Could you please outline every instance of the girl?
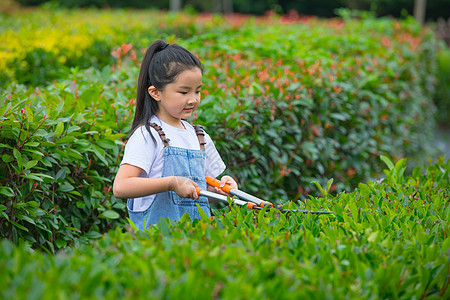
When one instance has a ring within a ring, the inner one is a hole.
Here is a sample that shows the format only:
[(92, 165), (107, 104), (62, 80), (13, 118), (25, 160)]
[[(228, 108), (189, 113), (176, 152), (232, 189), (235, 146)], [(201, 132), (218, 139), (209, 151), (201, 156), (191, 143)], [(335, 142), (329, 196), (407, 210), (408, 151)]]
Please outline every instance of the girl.
[[(221, 193), (220, 189), (206, 185), (205, 176), (216, 177), (225, 170), (225, 166), (210, 137), (198, 126), (193, 126), (186, 122), (199, 105), (202, 85), (202, 66), (200, 60), (181, 46), (174, 44), (170, 45), (159, 39), (149, 46), (142, 61), (138, 83), (135, 115), (131, 130), (131, 135), (125, 147), (124, 156), (113, 184), (114, 195), (119, 198), (129, 198), (127, 204), (130, 218), (140, 230), (158, 222), (160, 218), (169, 218), (174, 221), (179, 220), (184, 213), (188, 213), (192, 219), (200, 218), (196, 203), (210, 216), (210, 210), (208, 199), (197, 195), (195, 187)], [(229, 184), (236, 189), (237, 183), (229, 176), (222, 176), (221, 185)]]

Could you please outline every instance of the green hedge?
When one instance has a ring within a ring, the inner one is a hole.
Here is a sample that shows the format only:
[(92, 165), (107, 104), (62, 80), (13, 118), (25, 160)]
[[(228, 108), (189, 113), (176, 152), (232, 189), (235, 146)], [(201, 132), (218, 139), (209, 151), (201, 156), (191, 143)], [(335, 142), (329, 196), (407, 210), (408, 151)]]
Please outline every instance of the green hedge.
[(112, 182), (120, 156), (120, 138), (124, 136), (118, 128), (127, 127), (116, 115), (114, 110), (109, 103), (92, 101), (100, 98), (101, 85), (93, 85), (77, 94), (68, 85), (56, 84), (41, 93), (38, 88), (31, 96), (23, 97), (28, 91), (24, 89), (15, 91), (13, 98), (10, 90), (2, 95), (13, 100), (0, 106), (1, 129), (0, 134), (0, 156), (3, 162), (0, 166), (0, 193), (1, 197), (0, 212), (0, 228), (2, 236), (16, 241), (24, 239), (34, 245), (52, 252), (68, 244), (84, 242), (113, 227), (109, 219), (116, 219), (124, 215), (125, 205), (123, 201), (112, 197)]
[[(344, 13), (342, 18), (328, 21), (311, 19), (290, 23), (276, 16), (254, 19), (229, 19), (217, 16), (159, 14), (156, 19), (135, 27), (144, 18), (156, 13), (146, 11), (136, 12), (136, 20), (131, 22), (127, 13), (118, 11), (72, 11), (69, 16), (55, 14), (48, 24), (57, 35), (93, 41), (105, 36), (106, 26), (92, 31), (92, 35), (84, 35), (82, 28), (94, 28), (99, 20), (114, 20), (116, 30), (124, 29), (119, 36), (124, 38), (121, 45), (107, 50), (114, 53), (114, 65), (102, 67), (62, 69), (64, 77), (47, 86), (31, 88), (15, 83), (21, 79), (13, 77), (1, 91), (3, 100), (0, 104), (0, 156), (3, 163), (0, 167), (0, 229), (2, 235), (16, 241), (23, 239), (54, 252), (79, 237), (94, 237), (114, 226), (125, 214), (124, 201), (112, 197), (111, 183), (121, 158), (123, 147), (132, 120), (139, 58), (150, 40), (161, 38), (181, 44), (199, 56), (205, 64), (203, 100), (199, 110), (191, 121), (204, 125), (213, 138), (232, 175), (236, 177), (242, 189), (275, 202), (304, 199), (314, 191), (313, 180), (323, 186), (333, 177), (332, 192), (348, 191), (371, 178), (379, 178), (382, 167), (378, 158), (383, 152), (395, 157), (429, 156), (433, 141), (434, 124), (432, 99), (436, 77), (436, 50), (434, 37), (429, 30), (421, 28), (410, 19), (402, 21), (369, 18), (353, 19)], [(18, 18), (0, 38), (20, 41), (22, 18)], [(76, 52), (75, 48), (55, 43), (52, 61)], [(138, 38), (146, 29), (164, 25), (172, 32)], [(37, 10), (35, 14), (27, 14), (31, 28), (50, 13)], [(73, 36), (63, 25), (70, 20), (84, 20), (83, 26), (74, 22)], [(86, 47), (82, 55), (95, 59), (97, 48)], [(40, 55), (40, 49), (32, 40), (27, 51)], [(41, 35), (47, 30), (36, 25)], [(51, 44), (55, 37), (51, 35), (47, 41)]]
[(354, 192), (331, 196), (323, 189), (325, 196), (321, 198), (310, 197), (307, 209), (323, 209), (334, 211), (333, 215), (304, 215), (299, 212), (281, 216), (273, 211), (266, 213), (234, 208), (211, 219), (205, 216), (203, 220), (191, 222), (185, 218), (171, 227), (165, 218), (147, 231), (134, 234), (119, 229), (109, 232), (93, 244), (64, 250), (55, 255), (36, 252), (22, 245), (16, 246), (4, 239), (0, 244), (0, 295), (4, 298), (140, 298), (165, 299), (193, 298), (210, 299), (335, 299), (448, 299), (450, 295), (449, 283), (450, 253), (449, 221), (450, 207), (450, 163), (439, 160), (422, 169), (417, 167), (411, 176), (404, 176), (405, 159), (393, 164), (387, 157), (382, 157), (389, 167), (385, 172), (386, 179), (381, 183), (360, 184)]

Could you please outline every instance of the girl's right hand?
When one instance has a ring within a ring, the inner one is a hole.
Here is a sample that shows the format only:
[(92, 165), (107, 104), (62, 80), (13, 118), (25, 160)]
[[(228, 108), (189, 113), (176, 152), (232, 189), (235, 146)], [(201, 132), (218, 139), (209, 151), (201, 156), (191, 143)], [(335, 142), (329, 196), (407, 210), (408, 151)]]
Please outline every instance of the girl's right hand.
[(185, 177), (177, 176), (172, 176), (171, 180), (170, 181), (170, 190), (175, 192), (179, 197), (183, 198), (187, 198), (198, 199), (199, 197), (196, 191), (196, 187), (198, 187), (198, 184), (194, 181)]

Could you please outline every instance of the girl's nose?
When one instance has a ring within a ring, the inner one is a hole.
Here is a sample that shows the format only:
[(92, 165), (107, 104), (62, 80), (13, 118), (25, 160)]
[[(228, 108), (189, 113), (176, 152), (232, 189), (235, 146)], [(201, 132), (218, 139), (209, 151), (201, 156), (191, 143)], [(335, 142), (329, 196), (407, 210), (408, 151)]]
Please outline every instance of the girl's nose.
[(190, 104), (194, 103), (199, 102), (200, 98), (200, 94), (195, 93), (191, 95), (190, 96), (188, 100), (189, 105)]

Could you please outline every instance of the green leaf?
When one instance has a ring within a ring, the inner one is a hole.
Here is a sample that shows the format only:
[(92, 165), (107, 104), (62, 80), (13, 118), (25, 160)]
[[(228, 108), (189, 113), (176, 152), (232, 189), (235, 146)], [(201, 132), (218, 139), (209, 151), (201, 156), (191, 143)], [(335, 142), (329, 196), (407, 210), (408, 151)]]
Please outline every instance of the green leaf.
[(61, 135), (63, 133), (64, 129), (64, 121), (63, 123), (62, 121), (58, 123), (54, 131), (57, 135)]
[(35, 201), (30, 201), (26, 202), (27, 205), (31, 207), (38, 208), (39, 206), (39, 204)]
[(2, 143), (0, 143), (0, 148), (5, 148), (12, 149), (14, 148), (10, 146), (10, 145)]
[(80, 196), (81, 197), (82, 196), (80, 192), (76, 191), (70, 191), (69, 193), (73, 195)]
[(205, 212), (203, 210), (197, 202), (196, 204), (197, 208), (199, 213), (202, 220), (208, 223), (212, 222), (211, 221), (211, 218), (207, 216)]
[(231, 207), (234, 201), (234, 195), (233, 197), (227, 196), (228, 206), (228, 207), (232, 208)]
[(327, 192), (329, 192), (333, 183), (334, 179), (332, 178), (328, 180), (327, 185)]
[(103, 139), (96, 141), (97, 145), (98, 145), (103, 148), (108, 149), (115, 149), (117, 147), (114, 141), (107, 139)]
[(406, 160), (405, 158), (401, 158), (395, 165), (394, 170), (395, 170), (396, 182), (401, 184), (403, 181), (403, 174), (406, 168), (404, 167), (406, 162)]
[(58, 190), (64, 192), (69, 192), (73, 190), (74, 190), (74, 188), (71, 184), (67, 183), (64, 184), (58, 187)]
[(350, 212), (351, 210), (353, 220), (356, 222), (358, 222), (358, 208), (356, 203), (355, 203), (354, 199), (351, 199), (348, 204), (349, 206)]
[(111, 210), (107, 210), (103, 212), (100, 216), (104, 218), (111, 219), (117, 219), (121, 216), (115, 211)]
[(380, 237), (380, 232), (378, 231), (374, 231), (376, 232), (373, 232), (369, 235), (368, 240), (369, 242), (376, 243), (379, 241)]
[(350, 119), (350, 115), (349, 115), (345, 113), (332, 113), (331, 112), (330, 117), (341, 121), (345, 121), (349, 119)]
[(161, 218), (158, 223), (157, 226), (159, 229), (162, 235), (167, 237), (171, 236), (170, 229), (170, 220), (167, 218)]
[(56, 245), (58, 248), (62, 248), (67, 246), (67, 242), (65, 240), (61, 239), (57, 239), (56, 241)]
[(418, 166), (414, 167), (412, 174), (412, 177), (418, 179), (419, 179), (420, 176), (422, 172), (422, 168)]
[(371, 193), (371, 191), (369, 187), (366, 184), (360, 183), (359, 182), (358, 186), (360, 193), (360, 194), (363, 198), (363, 199), (367, 200), (369, 197)]
[(14, 157), (16, 158), (17, 164), (19, 168), (19, 170), (22, 170), (23, 166), (23, 162), (21, 154), (15, 147), (13, 150)]
[(308, 108), (310, 108), (314, 106), (314, 100), (312, 98), (308, 97), (301, 97), (300, 99), (293, 101), (293, 104), (296, 105), (300, 105), (304, 106)]
[(63, 144), (71, 144), (75, 141), (75, 137), (71, 136), (66, 136), (62, 137), (56, 140), (55, 143), (60, 145)]
[(27, 119), (29, 123), (33, 123), (34, 119), (34, 115), (33, 112), (29, 106), (25, 106), (25, 109), (27, 113)]
[(1, 186), (0, 189), (0, 194), (1, 194), (8, 197), (13, 197), (15, 195), (13, 190), (9, 187), (7, 187)]
[(36, 177), (40, 180), (38, 181), (42, 181), (42, 178), (47, 178), (53, 180), (55, 179), (51, 176), (46, 174), (40, 173), (32, 173), (26, 174), (26, 173), (23, 175), (29, 175), (35, 177)]
[(447, 252), (450, 248), (450, 237), (447, 237), (443, 242), (441, 246), (441, 249), (443, 253), (447, 253)]
[(259, 226), (263, 226), (262, 225), (264, 218), (266, 212), (269, 207), (269, 205), (264, 206), (259, 212), (258, 215), (258, 222)]
[(393, 170), (394, 168), (394, 164), (392, 162), (387, 156), (381, 155), (380, 157), (383, 162), (386, 162), (384, 163), (388, 166), (389, 170)]
[(4, 216), (2, 217), (9, 221), (9, 217), (5, 212), (1, 211), (0, 212), (0, 216)]
[(90, 239), (97, 239), (102, 237), (102, 235), (98, 232), (94, 231), (90, 231), (92, 232), (89, 232), (83, 235), (86, 237)]
[(251, 212), (249, 213), (245, 216), (244, 221), (248, 223), (248, 224), (252, 224), (251, 223), (253, 217), (253, 213)]
[(27, 232), (29, 231), (27, 228), (11, 220), (8, 221), (16, 227)]
[(427, 242), (429, 237), (423, 229), (419, 228), (416, 233), (415, 237), (418, 242), (423, 245), (426, 245)]
[(37, 160), (32, 160), (30, 161), (26, 164), (25, 169), (26, 170), (33, 168), (39, 161)]
[(26, 145), (25, 146), (33, 147), (37, 147), (41, 144), (38, 142), (28, 142), (24, 144)]
[(81, 231), (80, 229), (69, 226), (68, 226), (66, 227), (65, 228), (65, 229), (74, 231), (78, 232), (82, 232)]
[(28, 222), (29, 223), (33, 224), (34, 225), (36, 224), (34, 220), (31, 218), (27, 216), (23, 215), (17, 215), (17, 218)]
[(81, 209), (83, 209), (85, 206), (85, 202), (83, 201), (77, 201), (76, 204), (77, 207)]
[(91, 149), (100, 160), (106, 165), (108, 165), (108, 163), (105, 158), (105, 151), (101, 148), (95, 145), (93, 145)]
[(128, 217), (126, 218), (128, 223), (136, 233), (137, 232), (139, 231), (138, 227), (134, 224), (135, 223), (130, 220), (132, 219), (129, 219)]
[(82, 133), (85, 135), (90, 135), (97, 134), (100, 132), (96, 131), (87, 131)]
[(327, 190), (323, 189), (320, 184), (316, 181), (312, 181), (311, 183), (315, 185), (319, 190), (322, 193), (323, 197), (326, 197), (327, 193), (328, 195)]
[(24, 148), (21, 150), (37, 155), (43, 157), (44, 155), (43, 153), (39, 151), (34, 149)]
[(21, 177), (22, 177), (26, 178), (30, 180), (34, 180), (36, 181), (43, 182), (43, 179), (41, 177), (34, 175), (36, 174), (29, 173), (25, 173), (20, 176)]
[(80, 126), (72, 126), (74, 125), (70, 126), (69, 127), (67, 131), (69, 133), (76, 132), (80, 130), (81, 129)]
[(227, 228), (231, 229), (235, 228), (235, 226), (231, 220), (230, 219), (229, 214), (225, 214), (222, 218), (222, 222)]
[(7, 154), (3, 154), (2, 157), (3, 162), (8, 163), (13, 161), (14, 159), (11, 155)]
[(81, 160), (83, 158), (81, 154), (77, 151), (73, 149), (68, 148), (67, 150), (66, 148), (67, 153), (69, 156), (78, 160)]

